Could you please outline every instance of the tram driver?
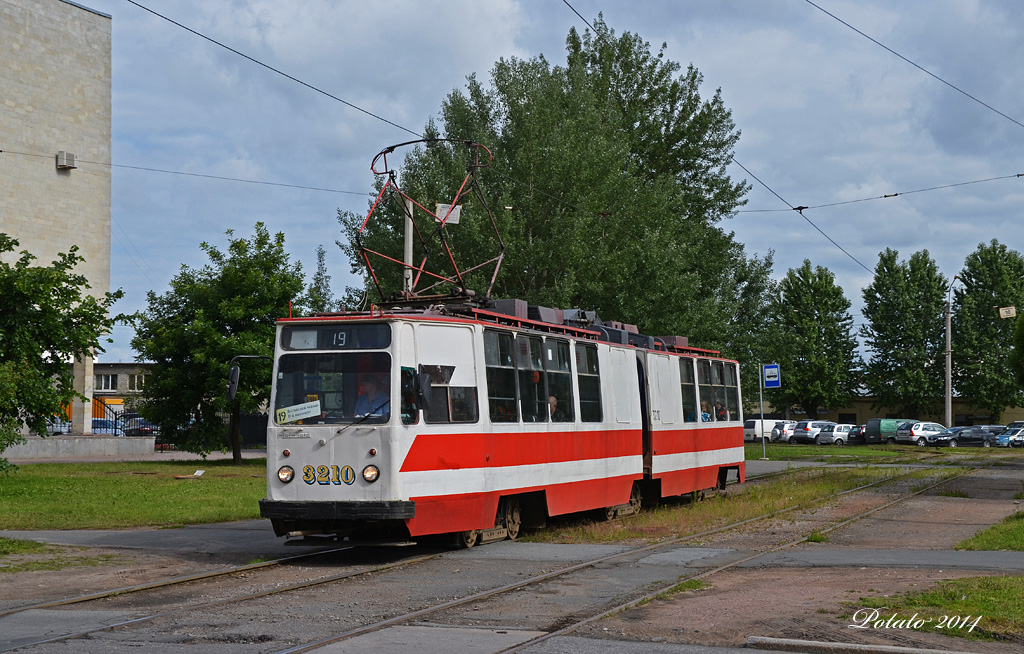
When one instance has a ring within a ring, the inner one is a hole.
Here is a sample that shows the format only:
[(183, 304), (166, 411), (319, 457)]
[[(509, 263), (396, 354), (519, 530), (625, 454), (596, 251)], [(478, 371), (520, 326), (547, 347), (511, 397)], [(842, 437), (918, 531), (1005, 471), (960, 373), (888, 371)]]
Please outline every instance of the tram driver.
[(390, 413), (390, 403), (386, 392), (378, 391), (377, 380), (373, 374), (366, 373), (361, 378), (361, 387), (362, 393), (357, 399), (354, 412), (356, 417), (362, 417), (367, 415), (388, 417)]

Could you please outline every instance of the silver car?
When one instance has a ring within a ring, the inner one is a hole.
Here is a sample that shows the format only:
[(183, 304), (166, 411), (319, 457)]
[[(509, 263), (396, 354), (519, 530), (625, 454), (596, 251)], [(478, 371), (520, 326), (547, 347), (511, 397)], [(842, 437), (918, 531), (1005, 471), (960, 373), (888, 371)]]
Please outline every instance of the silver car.
[(830, 421), (822, 421), (817, 420), (813, 421), (801, 421), (795, 425), (793, 434), (790, 439), (791, 443), (799, 442), (812, 443), (817, 443), (817, 436), (823, 427), (837, 424)]
[(771, 432), (770, 439), (773, 442), (781, 442), (785, 443), (789, 441), (793, 433), (793, 429), (797, 423), (794, 421), (777, 421), (774, 426)]
[(916, 444), (920, 446), (927, 445), (929, 435), (934, 435), (939, 433), (945, 431), (946, 427), (938, 423), (932, 422), (908, 422), (900, 425), (896, 433), (896, 442), (904, 444)]
[(817, 444), (834, 444), (838, 446), (842, 446), (849, 442), (849, 432), (856, 426), (851, 424), (839, 423), (840, 424), (828, 425), (821, 428), (813, 441)]

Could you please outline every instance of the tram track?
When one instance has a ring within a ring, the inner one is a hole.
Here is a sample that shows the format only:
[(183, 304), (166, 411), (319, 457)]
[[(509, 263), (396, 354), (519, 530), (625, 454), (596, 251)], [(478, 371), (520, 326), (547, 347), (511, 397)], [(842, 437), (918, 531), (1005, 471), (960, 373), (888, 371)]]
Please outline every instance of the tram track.
[[(579, 571), (614, 562), (618, 559), (656, 551), (783, 515), (801, 507), (790, 506), (711, 529), (674, 538), (670, 540), (588, 560), (542, 573), (514, 583), (507, 584), (429, 606), (343, 632), (330, 638), (283, 650), (280, 654), (306, 651), (398, 624), (419, 620), (425, 617), (570, 575)], [(77, 638), (98, 632), (118, 629), (189, 611), (204, 611), (217, 607), (293, 592), (422, 563), (441, 556), (445, 551), (403, 559), (399, 561), (320, 577), (256, 592), (221, 598), (200, 603), (172, 607), (107, 625), (20, 644), (16, 649)], [(234, 574), (263, 569), (331, 553), (339, 553), (351, 548), (344, 547), (194, 575), (116, 589), (99, 593), (12, 609), (2, 613), (0, 617), (34, 609), (52, 608), (118, 598), (125, 595), (203, 581)], [(895, 481), (910, 475), (909, 471), (901, 475), (882, 479), (818, 499), (817, 504)], [(944, 480), (863, 514), (868, 515), (952, 479)], [(616, 607), (611, 612), (622, 610), (664, 592), (665, 588), (659, 589), (630, 603)], [(588, 619), (565, 628), (570, 631), (592, 620)], [(773, 551), (807, 540), (802, 539), (782, 546)], [(766, 551), (743, 561), (763, 556)], [(607, 613), (591, 618), (598, 619)], [(679, 583), (678, 579), (669, 588)]]
[[(430, 615), (479, 602), (507, 593), (536, 585), (609, 562), (669, 548), (743, 526), (751, 523), (776, 517), (800, 508), (796, 505), (712, 529), (601, 557), (510, 584), (414, 611), (350, 630), (328, 638), (274, 652), (274, 654), (299, 654), (386, 628), (419, 620)], [(713, 574), (731, 569), (807, 541), (808, 536), (799, 538), (694, 575), (676, 579), (668, 584), (600, 612), (572, 622), (555, 630), (499, 651), (504, 652), (517, 652), (554, 637), (566, 635), (592, 622), (625, 610), (669, 592), (687, 581), (702, 579)], [(977, 471), (983, 467), (975, 467), (957, 476), (946, 478), (920, 489), (902, 495), (894, 500), (817, 531), (822, 535), (926, 492), (936, 487)], [(898, 480), (912, 473), (908, 472), (896, 478), (891, 477), (821, 498), (820, 503)]]

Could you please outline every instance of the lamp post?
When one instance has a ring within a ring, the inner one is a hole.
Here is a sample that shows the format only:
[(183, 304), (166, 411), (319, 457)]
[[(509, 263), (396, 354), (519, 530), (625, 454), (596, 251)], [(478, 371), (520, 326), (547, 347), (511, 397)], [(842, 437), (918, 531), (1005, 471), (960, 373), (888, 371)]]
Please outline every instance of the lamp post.
[(947, 300), (945, 306), (945, 417), (944, 415), (946, 428), (953, 426), (952, 409), (951, 372), (951, 364), (952, 360), (951, 353), (951, 294), (953, 285), (959, 278), (956, 274), (947, 289)]

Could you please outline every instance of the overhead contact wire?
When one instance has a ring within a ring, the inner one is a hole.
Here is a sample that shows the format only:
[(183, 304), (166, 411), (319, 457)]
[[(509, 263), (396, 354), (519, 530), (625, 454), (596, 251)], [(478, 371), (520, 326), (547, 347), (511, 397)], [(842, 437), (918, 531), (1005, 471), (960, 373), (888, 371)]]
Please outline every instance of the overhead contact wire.
[(125, 0), (131, 4), (212, 43), (267, 69), (341, 103), (351, 108), (404, 131), (422, 138), (423, 135), (392, 121), (382, 117), (330, 93), (269, 65), (176, 21), (153, 10), (133, 0)]
[(810, 0), (804, 0), (809, 4), (887, 51), (909, 64), (956, 91), (1004, 118), (1023, 128), (1024, 123), (1022, 123), (940, 77), (870, 36), (833, 14), (824, 9)]

